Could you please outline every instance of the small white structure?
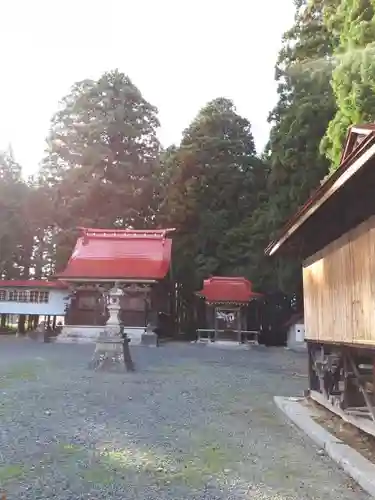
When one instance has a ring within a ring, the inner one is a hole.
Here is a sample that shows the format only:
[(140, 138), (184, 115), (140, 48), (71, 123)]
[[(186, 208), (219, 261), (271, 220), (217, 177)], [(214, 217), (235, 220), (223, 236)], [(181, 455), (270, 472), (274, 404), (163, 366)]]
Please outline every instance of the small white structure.
[(44, 280), (0, 280), (0, 308), (1, 326), (4, 328), (18, 324), (21, 317), (23, 317), (23, 324), (27, 324), (28, 329), (35, 328), (40, 317), (50, 318), (55, 324), (57, 319), (63, 319), (67, 305), (69, 302), (69, 291), (67, 287), (64, 283)]
[(302, 351), (306, 350), (305, 335), (305, 329), (304, 320), (303, 316), (299, 315), (295, 315), (288, 321), (287, 326), (288, 330), (287, 335), (287, 346), (290, 350), (297, 351)]

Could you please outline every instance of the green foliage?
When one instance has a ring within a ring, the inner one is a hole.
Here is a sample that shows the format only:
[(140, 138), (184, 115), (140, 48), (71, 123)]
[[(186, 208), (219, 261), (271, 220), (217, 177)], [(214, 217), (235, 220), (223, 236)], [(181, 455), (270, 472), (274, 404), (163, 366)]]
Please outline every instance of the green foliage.
[(191, 284), (191, 288), (197, 289), (204, 277), (213, 274), (232, 274), (236, 272), (231, 266), (231, 260), (225, 242), (228, 232), (239, 224), (246, 215), (256, 209), (258, 201), (258, 190), (265, 182), (265, 169), (263, 163), (257, 158), (250, 123), (236, 113), (233, 103), (229, 99), (219, 98), (207, 104), (199, 113), (188, 129), (185, 130), (180, 147), (170, 153), (169, 161), (171, 165), (171, 182), (163, 208), (163, 214), (168, 224), (176, 227), (178, 231), (175, 238), (175, 272), (178, 279)]
[(11, 154), (5, 152), (0, 154), (0, 277), (7, 279), (18, 278), (24, 276), (28, 277), (32, 248), (32, 236), (28, 222), (29, 218), (28, 209), (28, 202), (30, 197), (31, 191), (28, 185), (23, 181), (21, 167), (14, 159)]
[(325, 20), (327, 27), (339, 41), (336, 45), (336, 65), (332, 77), (332, 86), (336, 100), (337, 112), (330, 123), (320, 148), (332, 162), (332, 171), (338, 167), (348, 127), (353, 124), (371, 122), (375, 120), (375, 13), (375, 0), (342, 0), (336, 2), (336, 9), (325, 7)]
[(156, 135), (158, 125), (157, 110), (146, 101), (139, 90), (125, 74), (116, 71), (103, 74), (97, 81), (85, 80), (74, 85), (70, 92), (62, 101), (60, 111), (53, 117), (48, 144), (48, 152), (39, 175), (39, 183), (50, 188), (50, 195), (53, 202), (55, 226), (58, 230), (54, 240), (58, 248), (57, 264), (65, 264), (75, 238), (74, 228), (78, 226), (97, 227), (143, 227), (153, 222), (158, 207), (153, 203), (157, 189), (155, 184), (159, 161), (160, 145)]
[(333, 48), (333, 42), (323, 21), (322, 5), (320, 1), (310, 2), (300, 0), (296, 2), (296, 13), (294, 26), (283, 36), (283, 46), (280, 52), (276, 67), (279, 99), (277, 104), (270, 114), (269, 120), (272, 124), (269, 141), (265, 153), (265, 158), (269, 166), (266, 189), (257, 210), (252, 213), (236, 228), (232, 230), (233, 242), (237, 241), (242, 247), (242, 255), (253, 256), (243, 265), (248, 266), (248, 274), (264, 290), (272, 291), (281, 290), (294, 294), (301, 289), (300, 261), (295, 258), (292, 262), (282, 259), (266, 259), (262, 251), (270, 240), (276, 237), (287, 220), (302, 205), (328, 172), (329, 164), (319, 151), (320, 141), (335, 111), (335, 104), (330, 85), (331, 67), (330, 58)]
[(137, 227), (174, 226), (177, 230), (174, 240), (173, 273), (186, 299), (201, 286), (202, 279), (210, 275), (243, 275), (249, 278), (257, 290), (267, 292), (283, 291), (294, 295), (301, 287), (300, 262), (265, 258), (264, 249), (270, 240), (277, 236), (287, 219), (303, 204), (329, 171), (329, 162), (323, 152), (336, 163), (348, 126), (354, 122), (372, 120), (375, 112), (373, 54), (374, 35), (373, 0), (295, 0), (296, 12), (294, 26), (284, 34), (275, 72), (278, 89), (278, 102), (268, 117), (272, 127), (266, 149), (261, 158), (256, 154), (250, 122), (237, 113), (231, 100), (220, 97), (204, 106), (184, 133), (181, 143), (162, 151), (156, 133), (159, 125), (156, 108), (146, 101), (129, 78), (118, 70), (105, 73), (97, 80), (85, 80), (74, 85), (52, 120), (47, 153), (36, 180), (28, 184), (21, 179), (20, 168), (8, 154), (0, 156), (0, 260), (3, 277), (27, 276), (31, 271), (38, 276), (52, 273), (67, 262), (77, 236), (76, 227)]

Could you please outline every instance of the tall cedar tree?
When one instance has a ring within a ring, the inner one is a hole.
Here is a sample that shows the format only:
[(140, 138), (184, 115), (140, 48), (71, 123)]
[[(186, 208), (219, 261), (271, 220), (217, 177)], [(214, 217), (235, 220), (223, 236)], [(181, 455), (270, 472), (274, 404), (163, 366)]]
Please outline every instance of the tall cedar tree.
[[(329, 170), (329, 163), (319, 151), (320, 141), (335, 112), (335, 104), (330, 84), (332, 69), (330, 60), (333, 50), (333, 41), (323, 20), (323, 1), (297, 0), (294, 27), (284, 34), (283, 45), (276, 67), (276, 78), (278, 82), (279, 101), (268, 120), (273, 124), (267, 153), (270, 164), (270, 173), (268, 187), (270, 197), (266, 216), (269, 233), (273, 238), (277, 235), (288, 218), (304, 204), (309, 196), (318, 186)], [(289, 262), (278, 259), (274, 264), (277, 269), (277, 286), (289, 292), (301, 290), (300, 261)]]
[(39, 175), (39, 181), (44, 185), (48, 184), (54, 204), (57, 231), (58, 265), (64, 264), (69, 255), (75, 236), (73, 229), (78, 226), (107, 227), (143, 227), (154, 222), (156, 208), (153, 201), (156, 188), (155, 184), (160, 146), (156, 133), (159, 124), (156, 108), (146, 101), (139, 90), (126, 75), (115, 70), (102, 75), (97, 81), (85, 80), (74, 85), (70, 92), (62, 101), (60, 111), (53, 117), (48, 143), (48, 152)]
[(328, 172), (329, 165), (327, 161), (319, 152), (319, 144), (328, 124), (335, 112), (335, 105), (330, 85), (331, 66), (326, 61), (332, 53), (332, 44), (323, 21), (321, 2), (300, 1), (295, 1), (296, 9), (294, 26), (284, 34), (283, 43), (276, 66), (276, 77), (279, 99), (269, 118), (272, 127), (265, 155), (268, 166), (267, 184), (263, 192), (259, 194), (259, 205), (227, 236), (227, 245), (238, 250), (239, 260), (233, 256), (232, 265), (240, 265), (240, 271), (250, 277), (258, 289), (270, 292), (280, 290), (293, 294), (301, 289), (300, 262), (265, 258), (264, 249), (268, 242), (278, 235), (285, 222), (304, 202)]
[(175, 226), (178, 231), (174, 239), (175, 257), (174, 262), (176, 277), (187, 286), (197, 290), (203, 278), (213, 274), (230, 274), (235, 271), (227, 266), (228, 258), (224, 241), (228, 232), (239, 224), (241, 220), (257, 207), (257, 184), (264, 176), (263, 166), (256, 155), (253, 137), (250, 124), (246, 119), (237, 114), (233, 104), (229, 99), (219, 98), (207, 104), (184, 133), (180, 147), (169, 152), (167, 172), (172, 172), (171, 182), (164, 207), (168, 223)]
[(332, 86), (336, 100), (337, 111), (329, 126), (321, 146), (322, 150), (332, 162), (332, 171), (338, 167), (348, 127), (353, 124), (375, 121), (375, 0), (331, 0), (325, 7), (325, 19), (328, 30), (334, 38), (336, 43), (335, 58), (336, 64), (332, 78)]
[(28, 185), (23, 181), (21, 167), (14, 159), (11, 153), (0, 153), (0, 278), (7, 279), (28, 278), (30, 272), (33, 242), (33, 235), (30, 223), (30, 214), (28, 208), (30, 189)]
[(285, 220), (303, 203), (327, 173), (328, 163), (319, 151), (319, 143), (336, 109), (330, 83), (332, 68), (329, 61), (333, 51), (332, 40), (324, 23), (321, 1), (296, 0), (296, 8), (295, 23), (291, 30), (285, 33), (283, 40), (283, 47), (280, 52), (276, 67), (276, 79), (278, 83), (279, 101), (269, 117), (269, 121), (272, 125), (269, 143), (266, 151), (270, 164), (269, 189), (273, 199), (274, 209), (270, 220), (274, 220), (273, 230), (279, 229), (280, 220)]

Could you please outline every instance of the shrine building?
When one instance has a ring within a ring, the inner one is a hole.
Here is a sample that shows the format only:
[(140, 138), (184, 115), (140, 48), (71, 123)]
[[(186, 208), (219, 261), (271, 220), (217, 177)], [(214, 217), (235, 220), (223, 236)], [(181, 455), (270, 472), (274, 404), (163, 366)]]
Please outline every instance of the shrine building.
[(248, 330), (246, 309), (249, 303), (255, 299), (262, 297), (262, 295), (253, 291), (251, 282), (243, 277), (212, 277), (203, 281), (203, 289), (196, 294), (203, 299), (205, 304), (204, 327), (198, 329), (197, 341), (223, 342), (227, 343), (231, 342), (237, 344), (258, 343), (259, 330)]
[(81, 228), (81, 233), (65, 269), (54, 277), (70, 285), (71, 297), (65, 318), (65, 324), (61, 333), (57, 338), (57, 342), (95, 342), (108, 318), (107, 304), (108, 290), (116, 284), (125, 292), (121, 300), (120, 319), (132, 344), (138, 344), (147, 324), (157, 325), (159, 314), (170, 315), (171, 299), (171, 289), (170, 271), (172, 240), (167, 236), (173, 229), (161, 230), (127, 230)]

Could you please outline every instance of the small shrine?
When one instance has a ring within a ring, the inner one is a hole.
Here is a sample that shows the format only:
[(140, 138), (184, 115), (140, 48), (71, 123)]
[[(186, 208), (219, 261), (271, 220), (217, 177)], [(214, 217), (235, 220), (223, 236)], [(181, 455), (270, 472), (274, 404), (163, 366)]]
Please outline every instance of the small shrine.
[(205, 323), (204, 328), (199, 328), (198, 331), (197, 341), (203, 341), (215, 343), (221, 342), (238, 344), (258, 343), (259, 330), (247, 330), (247, 306), (251, 301), (262, 297), (262, 295), (252, 291), (252, 283), (243, 277), (212, 277), (203, 281), (203, 289), (196, 294), (205, 301)]
[(69, 285), (71, 294), (65, 317), (65, 324), (56, 342), (95, 342), (108, 321), (110, 312), (108, 308), (109, 292), (115, 285), (121, 288), (119, 319), (125, 333), (133, 344), (140, 343), (147, 325), (157, 325), (157, 318), (161, 313), (169, 314), (170, 302), (170, 283), (168, 279), (171, 259), (172, 240), (166, 236), (173, 230), (128, 230), (81, 228), (81, 233), (65, 269), (54, 277)]

